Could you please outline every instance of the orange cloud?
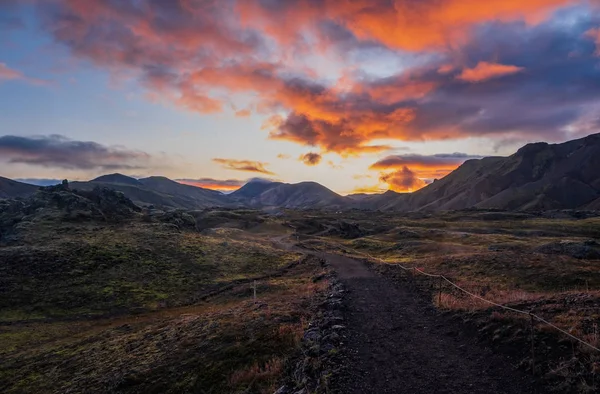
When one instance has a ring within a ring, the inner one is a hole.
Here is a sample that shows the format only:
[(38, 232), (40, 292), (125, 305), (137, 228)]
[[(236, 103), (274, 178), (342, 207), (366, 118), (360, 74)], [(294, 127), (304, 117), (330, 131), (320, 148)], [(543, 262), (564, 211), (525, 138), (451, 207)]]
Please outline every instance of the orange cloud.
[(215, 179), (211, 178), (203, 178), (199, 179), (177, 179), (177, 182), (188, 185), (208, 189), (222, 191), (234, 191), (238, 189), (246, 183), (246, 181), (234, 179), (222, 180)]
[(381, 187), (376, 185), (377, 186), (370, 186), (358, 187), (352, 190), (351, 194), (379, 194), (385, 192), (387, 189)]
[(322, 160), (322, 156), (320, 154), (311, 152), (300, 156), (299, 159), (301, 161), (306, 165), (309, 166), (314, 166), (318, 165), (321, 161)]
[(278, 153), (277, 158), (282, 160), (286, 160), (291, 158), (291, 156), (287, 154), (279, 154)]
[(267, 163), (257, 161), (245, 160), (226, 159), (220, 158), (213, 158), (212, 161), (219, 164), (226, 169), (239, 171), (254, 172), (266, 174), (271, 175), (276, 175), (266, 168)]
[[(324, 19), (336, 21), (355, 35), (359, 40), (379, 42), (388, 47), (410, 51), (420, 51), (435, 48), (446, 48), (467, 41), (473, 27), (486, 22), (523, 20), (532, 25), (543, 21), (559, 8), (571, 4), (574, 0), (488, 0), (483, 3), (479, 0), (446, 0), (442, 1), (428, 0), (401, 0), (389, 1), (355, 0), (351, 1), (329, 0), (314, 1), (300, 0), (290, 0), (275, 7), (269, 8), (258, 2), (249, 1), (239, 2), (238, 7), (245, 23), (250, 26), (264, 28), (267, 33), (283, 45), (295, 43), (302, 32), (315, 31), (319, 21)], [(299, 49), (311, 50), (310, 46), (306, 45)], [(279, 23), (280, 19), (285, 17), (286, 23)]]
[(596, 29), (591, 29), (586, 32), (585, 35), (586, 37), (591, 39), (595, 41), (596, 45), (596, 53), (595, 51), (596, 56), (600, 56), (600, 28), (594, 28)]
[(457, 76), (458, 79), (470, 82), (479, 82), (504, 76), (518, 73), (524, 70), (522, 67), (485, 62), (480, 62), (473, 68), (465, 68), (460, 75)]
[[(435, 179), (442, 178), (457, 168), (467, 160), (482, 158), (478, 155), (471, 155), (456, 152), (458, 153), (428, 155), (410, 154), (387, 156), (368, 167), (372, 170), (380, 170), (380, 181), (388, 184), (392, 190), (404, 192), (414, 191), (419, 189)], [(390, 172), (386, 170), (395, 170)]]
[(424, 187), (428, 184), (418, 177), (416, 173), (407, 167), (405, 165), (402, 169), (388, 173), (382, 173), (380, 176), (380, 181), (388, 184), (391, 190), (398, 192), (413, 192)]
[(332, 168), (333, 169), (342, 169), (345, 168), (341, 165), (336, 164), (336, 163), (331, 160), (328, 160), (327, 162), (328, 166)]
[(252, 113), (251, 110), (247, 109), (243, 109), (235, 112), (235, 115), (238, 117), (247, 117), (251, 116)]
[[(252, 112), (269, 119), (263, 124), (271, 139), (288, 141), (319, 150), (348, 156), (383, 152), (392, 148), (381, 140), (427, 140), (459, 138), (480, 134), (521, 132), (520, 126), (530, 126), (531, 133), (538, 135), (552, 124), (558, 130), (571, 120), (567, 108), (559, 120), (554, 108), (536, 108), (535, 113), (524, 110), (512, 122), (504, 118), (507, 108), (492, 98), (501, 87), (484, 90), (484, 81), (521, 72), (524, 68), (482, 60), (490, 57), (489, 53), (472, 49), (481, 37), (491, 40), (479, 27), (485, 24), (492, 30), (506, 22), (518, 22), (525, 33), (533, 26), (546, 20), (560, 7), (574, 4), (576, 0), (420, 0), (375, 1), (371, 0), (201, 1), (158, 1), (142, 0), (126, 3), (104, 0), (88, 2), (70, 0), (57, 3), (44, 17), (55, 40), (71, 48), (72, 52), (110, 70), (136, 75), (149, 92), (148, 97), (172, 102), (191, 111), (209, 114), (236, 107), (233, 102), (239, 94), (254, 101), (248, 104)], [(364, 55), (363, 48), (374, 48), (394, 55), (425, 56), (430, 60), (391, 76), (376, 79), (347, 57), (349, 52)], [(455, 81), (458, 59), (479, 61), (475, 67), (463, 69), (456, 78), (464, 81), (479, 82), (478, 89), (467, 89)], [(532, 78), (543, 78), (545, 63), (532, 55), (523, 60)], [(533, 80), (536, 93), (542, 88), (551, 89), (555, 84)], [(506, 84), (506, 91), (525, 97), (519, 86)], [(491, 42), (498, 51), (497, 59), (503, 59), (503, 48), (511, 45)], [(250, 116), (250, 110), (236, 110), (236, 116)], [(338, 75), (330, 79), (330, 68), (340, 68)], [(552, 77), (563, 71), (558, 65)], [(450, 170), (450, 165), (436, 170)]]

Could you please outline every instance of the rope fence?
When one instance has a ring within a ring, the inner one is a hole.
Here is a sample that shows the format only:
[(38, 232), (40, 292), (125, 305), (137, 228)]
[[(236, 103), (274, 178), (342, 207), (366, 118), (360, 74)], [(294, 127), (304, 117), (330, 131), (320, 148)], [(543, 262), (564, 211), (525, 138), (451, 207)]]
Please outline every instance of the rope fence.
[[(531, 312), (517, 309), (488, 300), (469, 291), (463, 288), (442, 275), (428, 273), (416, 267), (407, 267), (400, 264), (388, 263), (369, 254), (363, 253), (373, 260), (378, 261), (382, 264), (389, 266), (401, 268), (402, 270), (415, 273), (416, 272), (425, 276), (434, 278), (438, 278), (446, 282), (458, 290), (468, 295), (469, 296), (499, 308), (520, 314), (531, 316), (532, 322), (536, 320), (549, 326), (555, 329), (570, 338), (596, 351), (600, 352), (600, 348), (573, 335), (567, 331), (551, 323), (545, 319)], [(440, 297), (441, 295), (441, 286), (440, 288)]]

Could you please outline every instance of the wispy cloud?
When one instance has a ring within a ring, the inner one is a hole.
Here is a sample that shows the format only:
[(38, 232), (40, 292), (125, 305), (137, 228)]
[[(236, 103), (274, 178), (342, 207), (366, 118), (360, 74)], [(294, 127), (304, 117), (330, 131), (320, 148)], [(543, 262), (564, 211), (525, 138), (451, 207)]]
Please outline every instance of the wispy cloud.
[(457, 77), (457, 79), (470, 82), (479, 82), (522, 72), (525, 68), (512, 65), (499, 64), (482, 61), (472, 68), (465, 68)]
[(0, 63), (0, 84), (4, 80), (19, 80), (35, 85), (49, 85), (51, 81), (26, 76), (20, 71), (13, 69), (9, 68), (5, 63)]
[(248, 160), (227, 159), (219, 158), (214, 158), (213, 161), (214, 162), (221, 165), (225, 169), (240, 171), (261, 173), (269, 175), (274, 175), (276, 174), (265, 167), (269, 164), (268, 163), (256, 161)]

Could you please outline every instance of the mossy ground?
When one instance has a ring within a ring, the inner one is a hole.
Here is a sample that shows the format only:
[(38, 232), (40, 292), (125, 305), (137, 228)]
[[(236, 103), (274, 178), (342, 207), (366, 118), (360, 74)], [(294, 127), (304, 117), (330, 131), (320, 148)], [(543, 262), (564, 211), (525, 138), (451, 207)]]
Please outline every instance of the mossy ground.
[[(324, 271), (319, 260), (276, 249), (269, 239), (286, 231), (279, 223), (248, 223), (248, 212), (239, 215), (231, 212), (236, 217), (223, 220), (224, 228), (218, 226), (203, 231), (135, 217), (117, 224), (90, 222), (72, 223), (54, 220), (34, 221), (21, 226), (18, 241), (0, 247), (0, 393), (36, 392), (41, 393), (90, 392), (173, 393), (272, 392), (280, 378), (288, 358), (294, 353), (326, 283), (312, 281)], [(257, 303), (253, 299), (253, 278), (257, 278)]]

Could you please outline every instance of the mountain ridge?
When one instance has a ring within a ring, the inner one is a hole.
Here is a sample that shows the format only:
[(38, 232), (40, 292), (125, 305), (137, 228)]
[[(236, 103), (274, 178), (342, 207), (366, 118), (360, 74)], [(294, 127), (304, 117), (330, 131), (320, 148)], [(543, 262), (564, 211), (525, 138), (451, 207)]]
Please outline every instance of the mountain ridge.
[[(252, 180), (237, 190), (229, 194), (180, 183), (165, 177), (155, 176), (137, 179), (116, 173), (104, 175), (87, 182), (72, 182), (71, 187), (75, 189), (90, 190), (97, 186), (112, 188), (123, 193), (138, 205), (169, 209), (201, 209), (211, 207), (232, 207), (296, 209), (319, 209), (342, 210), (351, 209), (397, 211), (429, 211), (473, 209), (538, 210), (569, 209), (600, 209), (600, 134), (593, 134), (586, 137), (557, 144), (542, 142), (527, 144), (508, 157), (493, 156), (468, 160), (446, 176), (413, 193), (398, 193), (390, 190), (380, 194), (361, 194), (342, 196), (316, 182), (308, 181), (295, 184), (262, 180)], [(40, 187), (0, 177), (0, 198), (24, 197), (36, 192)]]

